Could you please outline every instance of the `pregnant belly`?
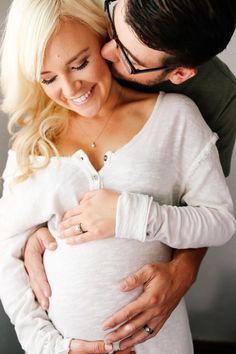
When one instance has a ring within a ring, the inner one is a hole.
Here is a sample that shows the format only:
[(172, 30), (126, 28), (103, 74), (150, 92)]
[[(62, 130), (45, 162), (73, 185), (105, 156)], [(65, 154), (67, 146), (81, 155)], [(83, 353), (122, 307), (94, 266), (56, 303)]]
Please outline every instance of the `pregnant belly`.
[(52, 295), (50, 299), (49, 316), (57, 329), (66, 337), (88, 340), (102, 339), (105, 333), (102, 329), (102, 324), (105, 319), (138, 296), (142, 290), (141, 288), (131, 292), (123, 293), (119, 290), (119, 281), (124, 277), (137, 270), (144, 265), (159, 260), (165, 261), (169, 260), (171, 252), (168, 247), (158, 242), (146, 243), (141, 243), (137, 241), (131, 240), (109, 238), (105, 240), (94, 241), (78, 246), (69, 246), (60, 241), (58, 248), (55, 252), (45, 251), (44, 260), (45, 268), (52, 291)]

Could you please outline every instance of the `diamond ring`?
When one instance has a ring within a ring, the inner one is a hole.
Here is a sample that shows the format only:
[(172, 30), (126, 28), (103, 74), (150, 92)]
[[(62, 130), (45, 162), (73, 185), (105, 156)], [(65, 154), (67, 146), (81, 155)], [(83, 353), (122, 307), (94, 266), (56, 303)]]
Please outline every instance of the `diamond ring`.
[(75, 225), (75, 230), (80, 233), (84, 233), (87, 231), (84, 231), (82, 227), (82, 223), (78, 223), (80, 224)]

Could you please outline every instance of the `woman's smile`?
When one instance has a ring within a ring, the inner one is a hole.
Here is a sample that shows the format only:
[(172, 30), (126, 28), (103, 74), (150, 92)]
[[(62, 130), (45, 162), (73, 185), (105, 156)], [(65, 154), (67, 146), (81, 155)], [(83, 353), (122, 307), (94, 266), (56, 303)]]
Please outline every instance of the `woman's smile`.
[(91, 89), (82, 95), (79, 96), (75, 98), (69, 100), (73, 103), (71, 104), (73, 104), (77, 106), (80, 106), (89, 102), (93, 95), (94, 89), (96, 85), (93, 85)]

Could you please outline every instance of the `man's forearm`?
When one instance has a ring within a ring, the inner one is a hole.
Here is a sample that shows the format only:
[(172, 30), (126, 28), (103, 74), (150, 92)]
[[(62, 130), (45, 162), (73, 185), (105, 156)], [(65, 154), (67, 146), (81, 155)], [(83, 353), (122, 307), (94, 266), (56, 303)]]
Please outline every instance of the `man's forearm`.
[(207, 251), (207, 248), (198, 248), (200, 249), (196, 249), (174, 250), (173, 253), (173, 258), (171, 262), (176, 271), (176, 275), (179, 279), (182, 285), (184, 281), (184, 285), (187, 289), (191, 287), (191, 286), (196, 280), (201, 263)]

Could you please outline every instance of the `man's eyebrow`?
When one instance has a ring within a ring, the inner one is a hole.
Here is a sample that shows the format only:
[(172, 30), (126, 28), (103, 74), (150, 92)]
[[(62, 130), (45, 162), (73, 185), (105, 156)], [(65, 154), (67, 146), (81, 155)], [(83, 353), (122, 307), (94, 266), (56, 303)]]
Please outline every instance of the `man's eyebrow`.
[[(79, 58), (81, 56), (85, 54), (89, 49), (89, 47), (86, 48), (82, 50), (78, 53), (76, 54), (65, 63), (65, 65), (69, 65)], [(49, 71), (45, 71), (41, 72), (41, 75), (47, 74), (51, 72)]]
[(113, 23), (117, 37), (120, 43), (124, 49), (127, 55), (129, 55), (137, 64), (142, 66), (145, 67), (145, 64), (138, 59), (135, 55), (131, 53), (129, 49), (125, 47), (118, 37), (115, 25), (115, 8), (114, 6), (113, 13)]

